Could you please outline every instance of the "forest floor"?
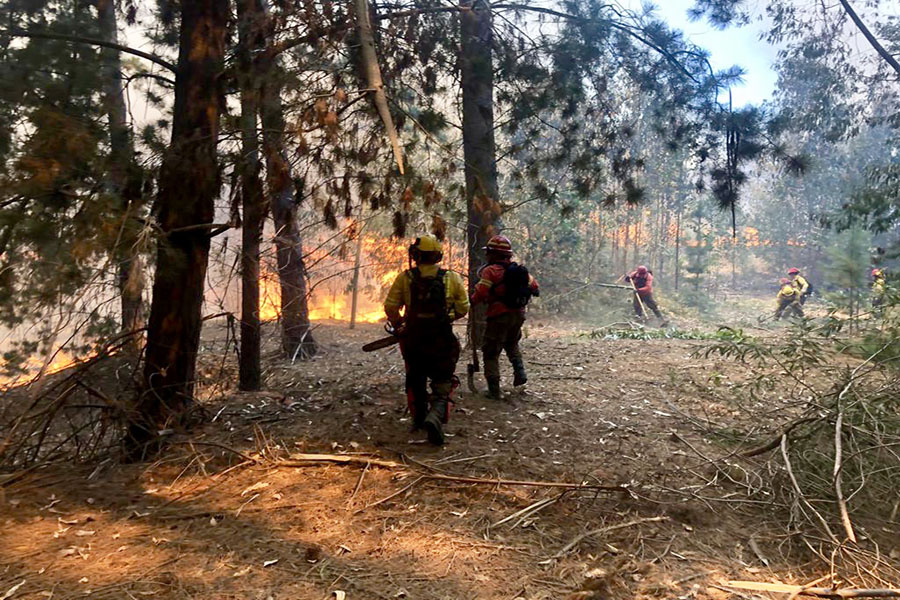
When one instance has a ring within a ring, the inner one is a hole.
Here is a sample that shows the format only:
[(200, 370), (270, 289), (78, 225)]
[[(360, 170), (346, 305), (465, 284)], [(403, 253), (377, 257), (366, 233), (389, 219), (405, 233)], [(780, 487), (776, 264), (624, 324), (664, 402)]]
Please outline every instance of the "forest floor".
[[(293, 364), (274, 358), (275, 325), (270, 324), (265, 393), (243, 393), (214, 386), (224, 368), (234, 380), (233, 355), (223, 362), (218, 338), (207, 342), (201, 372), (206, 379), (208, 422), (153, 464), (51, 465), (34, 471), (0, 492), (0, 599), (37, 598), (443, 599), (528, 600), (571, 598), (769, 598), (727, 588), (729, 579), (805, 583), (828, 572), (786, 543), (784, 516), (737, 500), (742, 469), (736, 460), (729, 475), (708, 460), (731, 453), (739, 443), (722, 432), (778, 430), (767, 405), (730, 402), (729, 386), (751, 375), (744, 364), (694, 354), (710, 341), (683, 339), (610, 339), (590, 334), (591, 326), (535, 317), (529, 321), (523, 347), (530, 370), (526, 394), (511, 391), (505, 365), (506, 400), (492, 401), (465, 390), (465, 354), (457, 370), (463, 380), (443, 448), (432, 447), (410, 431), (403, 392), (403, 366), (396, 348), (364, 355), (358, 348), (383, 334), (379, 326), (324, 322), (314, 331), (323, 351), (313, 361)], [(611, 489), (580, 489), (470, 481), (466, 478), (597, 484)], [(347, 457), (348, 463), (290, 461), (313, 452)], [(791, 402), (773, 395), (767, 402)]]

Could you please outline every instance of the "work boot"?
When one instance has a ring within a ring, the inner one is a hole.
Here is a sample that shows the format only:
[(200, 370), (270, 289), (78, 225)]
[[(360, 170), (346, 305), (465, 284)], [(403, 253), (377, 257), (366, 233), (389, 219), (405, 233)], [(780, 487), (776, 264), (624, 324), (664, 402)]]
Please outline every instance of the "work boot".
[(525, 370), (523, 361), (520, 359), (512, 361), (514, 373), (514, 381), (513, 383), (515, 387), (524, 386), (527, 382), (527, 375)]
[(500, 400), (501, 398), (501, 394), (500, 383), (499, 379), (489, 379), (487, 381), (488, 387), (487, 396), (489, 399)]
[(424, 420), (424, 429), (426, 430), (428, 439), (432, 444), (439, 446), (444, 444), (444, 434), (442, 428), (442, 422), (447, 411), (448, 407), (446, 398), (438, 398), (433, 403), (430, 410)]

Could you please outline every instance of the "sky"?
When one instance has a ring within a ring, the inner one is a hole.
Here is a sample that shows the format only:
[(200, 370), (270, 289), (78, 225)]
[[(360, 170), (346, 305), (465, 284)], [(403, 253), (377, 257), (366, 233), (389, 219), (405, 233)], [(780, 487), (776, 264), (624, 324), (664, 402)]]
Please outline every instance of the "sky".
[[(755, 20), (744, 26), (718, 30), (704, 21), (691, 22), (687, 16), (688, 9), (694, 5), (694, 0), (657, 0), (654, 4), (657, 8), (657, 14), (673, 28), (683, 31), (689, 40), (710, 52), (710, 62), (715, 70), (726, 69), (737, 64), (746, 72), (743, 85), (732, 87), (732, 100), (735, 108), (750, 104), (759, 104), (772, 98), (776, 86), (777, 76), (773, 68), (778, 49), (758, 38), (766, 29), (766, 23)], [(621, 4), (637, 11), (643, 3), (639, 0), (621, 0)], [(727, 102), (727, 97), (720, 98), (720, 102)]]

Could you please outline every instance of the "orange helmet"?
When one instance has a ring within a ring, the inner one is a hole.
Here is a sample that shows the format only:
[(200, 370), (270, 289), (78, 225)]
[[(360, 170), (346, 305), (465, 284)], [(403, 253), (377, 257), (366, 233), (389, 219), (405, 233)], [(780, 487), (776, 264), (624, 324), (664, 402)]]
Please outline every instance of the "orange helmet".
[(796, 268), (797, 267), (793, 267), (788, 270), (788, 274), (791, 275), (795, 275), (800, 273), (800, 269)]
[(512, 246), (510, 240), (504, 236), (496, 235), (491, 238), (483, 249), (489, 252), (491, 252), (505, 256), (512, 256)]
[(782, 278), (779, 280), (779, 284), (783, 286), (786, 285), (788, 285), (792, 282), (787, 278)]

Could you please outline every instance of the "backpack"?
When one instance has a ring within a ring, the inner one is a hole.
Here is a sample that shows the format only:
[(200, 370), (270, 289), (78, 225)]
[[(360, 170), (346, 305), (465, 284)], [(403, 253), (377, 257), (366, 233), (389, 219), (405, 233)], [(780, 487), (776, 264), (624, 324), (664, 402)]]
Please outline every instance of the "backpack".
[(499, 284), (504, 286), (503, 294), (498, 297), (499, 301), (509, 308), (514, 309), (522, 309), (528, 304), (533, 294), (530, 283), (530, 276), (527, 268), (512, 261), (506, 269), (502, 280)]
[(450, 323), (447, 307), (445, 277), (447, 270), (439, 269), (434, 279), (422, 277), (418, 267), (410, 271), (412, 278), (410, 284), (410, 304), (407, 310), (407, 319), (411, 327), (433, 330)]

